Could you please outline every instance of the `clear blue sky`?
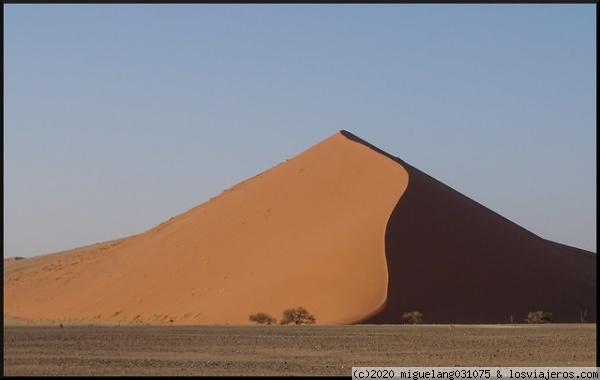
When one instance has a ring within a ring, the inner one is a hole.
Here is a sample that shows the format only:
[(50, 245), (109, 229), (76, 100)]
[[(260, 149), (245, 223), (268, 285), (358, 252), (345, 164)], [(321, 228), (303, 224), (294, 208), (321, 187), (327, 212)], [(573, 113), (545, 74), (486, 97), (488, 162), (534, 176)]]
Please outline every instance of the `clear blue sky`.
[(458, 5), (290, 5), (114, 4), (72, 5), (4, 4), (4, 256), (34, 256), (138, 234), (221, 193), (224, 189), (287, 160), (343, 128), (396, 156), (541, 237), (596, 252), (596, 5)]

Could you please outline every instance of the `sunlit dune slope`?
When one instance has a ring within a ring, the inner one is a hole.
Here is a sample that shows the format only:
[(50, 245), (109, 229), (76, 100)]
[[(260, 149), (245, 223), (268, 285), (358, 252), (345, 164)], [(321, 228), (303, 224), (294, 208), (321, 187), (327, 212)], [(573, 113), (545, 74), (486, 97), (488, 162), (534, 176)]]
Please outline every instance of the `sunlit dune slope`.
[(285, 308), (303, 306), (315, 315), (318, 323), (352, 323), (365, 319), (378, 310), (386, 298), (388, 279), (385, 250), (385, 231), (391, 213), (409, 183), (407, 172), (397, 163), (339, 132), (297, 156), (227, 190), (218, 196), (144, 233), (102, 246), (17, 261), (4, 268), (4, 314), (11, 317), (35, 320), (135, 321), (145, 323), (204, 324), (246, 324), (250, 314), (261, 311), (279, 317)]

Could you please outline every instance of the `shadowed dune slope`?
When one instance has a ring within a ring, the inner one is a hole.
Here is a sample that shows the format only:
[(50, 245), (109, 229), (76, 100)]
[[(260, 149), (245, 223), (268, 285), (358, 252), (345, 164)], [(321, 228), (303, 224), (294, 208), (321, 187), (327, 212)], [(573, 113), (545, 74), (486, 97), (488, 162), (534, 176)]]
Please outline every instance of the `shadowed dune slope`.
[(120, 240), (110, 244), (17, 261), (4, 269), (4, 314), (10, 317), (41, 321), (133, 321), (145, 323), (204, 324), (247, 324), (249, 315), (261, 311), (279, 318), (285, 308), (303, 306), (317, 317), (317, 323), (344, 324), (362, 320), (378, 310), (386, 298), (388, 273), (385, 254), (385, 229), (391, 212), (407, 186), (408, 176), (405, 170), (395, 162), (348, 138), (341, 133), (337, 133), (297, 156), (229, 189), (218, 196), (142, 234)]
[(386, 254), (389, 271), (388, 297), (385, 305), (378, 314), (366, 319), (364, 323), (400, 323), (403, 312), (416, 310), (424, 313), (426, 323), (508, 323), (511, 319), (521, 324), (529, 312), (540, 310), (552, 312), (555, 322), (580, 322), (580, 312), (587, 312), (585, 321), (596, 322), (596, 254), (591, 252), (545, 240), (519, 226), (400, 160), (395, 158), (409, 174), (410, 184), (392, 213), (386, 231)]

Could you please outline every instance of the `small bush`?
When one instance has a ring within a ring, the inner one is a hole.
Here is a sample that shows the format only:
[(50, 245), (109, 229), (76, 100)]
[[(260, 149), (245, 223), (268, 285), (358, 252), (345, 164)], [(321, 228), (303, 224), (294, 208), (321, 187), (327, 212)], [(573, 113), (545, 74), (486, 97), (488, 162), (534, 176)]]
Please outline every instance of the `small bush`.
[(537, 311), (528, 313), (528, 315), (525, 321), (530, 324), (541, 323), (553, 322), (553, 316), (551, 312), (548, 312), (539, 310)]
[(407, 312), (402, 315), (402, 318), (408, 320), (409, 323), (415, 324), (419, 324), (423, 323), (424, 319), (424, 314), (418, 311), (410, 311), (412, 312)]
[(306, 324), (316, 324), (316, 318), (311, 314), (303, 307), (299, 307), (297, 308), (291, 308), (284, 310), (282, 319), (280, 322), (281, 325), (293, 323), (297, 325)]
[(267, 313), (260, 312), (249, 316), (249, 320), (256, 323), (261, 324), (271, 325), (276, 323), (276, 319)]

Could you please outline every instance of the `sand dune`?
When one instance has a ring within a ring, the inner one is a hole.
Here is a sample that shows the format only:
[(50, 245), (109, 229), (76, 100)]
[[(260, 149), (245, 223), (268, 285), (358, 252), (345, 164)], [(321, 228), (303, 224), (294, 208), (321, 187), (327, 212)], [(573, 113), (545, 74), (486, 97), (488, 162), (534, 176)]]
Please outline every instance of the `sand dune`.
[(407, 173), (394, 162), (337, 133), (294, 158), (225, 191), (220, 195), (140, 235), (121, 241), (118, 245), (97, 253), (102, 258), (87, 266), (86, 255), (76, 255), (39, 266), (24, 273), (16, 270), (5, 274), (4, 309), (7, 315), (24, 318), (111, 320), (128, 320), (198, 324), (246, 324), (250, 314), (260, 311), (279, 317), (285, 308), (303, 306), (316, 315), (319, 323), (348, 323), (364, 318), (381, 306), (386, 298), (387, 275), (384, 241), (386, 224), (391, 211), (407, 185)]
[(4, 316), (39, 321), (131, 321), (143, 323), (204, 324), (247, 324), (249, 315), (262, 310), (279, 318), (284, 308), (303, 306), (316, 315), (319, 324), (378, 323), (403, 323), (402, 312), (421, 310), (429, 323), (507, 323), (511, 315), (519, 323), (529, 311), (541, 309), (553, 312), (557, 322), (579, 322), (579, 310), (587, 310), (587, 321), (596, 321), (596, 254), (544, 240), (392, 156), (343, 130), (284, 163), (224, 191), (218, 196), (142, 234), (120, 240), (14, 262), (4, 266)]

